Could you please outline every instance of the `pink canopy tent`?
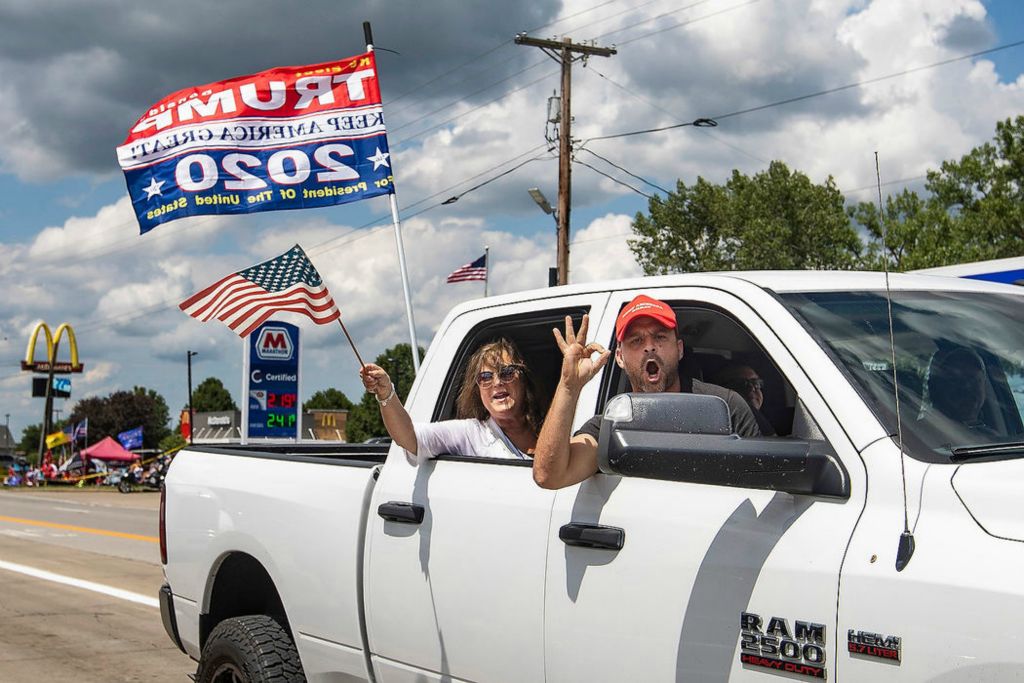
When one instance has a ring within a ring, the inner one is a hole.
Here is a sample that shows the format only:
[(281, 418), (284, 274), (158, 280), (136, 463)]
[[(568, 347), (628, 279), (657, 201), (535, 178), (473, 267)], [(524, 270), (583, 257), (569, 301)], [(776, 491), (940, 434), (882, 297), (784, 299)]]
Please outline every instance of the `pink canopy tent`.
[(89, 458), (108, 461), (122, 461), (127, 462), (135, 460), (138, 456), (125, 449), (116, 441), (108, 436), (95, 444), (82, 450), (81, 453)]

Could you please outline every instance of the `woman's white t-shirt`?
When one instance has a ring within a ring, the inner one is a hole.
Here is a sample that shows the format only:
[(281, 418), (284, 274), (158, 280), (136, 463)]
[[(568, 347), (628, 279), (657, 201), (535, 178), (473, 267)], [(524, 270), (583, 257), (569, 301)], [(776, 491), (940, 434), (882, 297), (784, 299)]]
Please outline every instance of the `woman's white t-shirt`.
[(415, 457), (406, 451), (406, 456), (410, 464), (417, 465), (430, 458), (443, 454), (449, 454), (475, 457), (515, 459), (527, 459), (528, 456), (515, 447), (491, 417), (485, 421), (470, 419), (448, 420), (434, 423), (414, 424), (414, 429), (417, 440), (417, 453)]

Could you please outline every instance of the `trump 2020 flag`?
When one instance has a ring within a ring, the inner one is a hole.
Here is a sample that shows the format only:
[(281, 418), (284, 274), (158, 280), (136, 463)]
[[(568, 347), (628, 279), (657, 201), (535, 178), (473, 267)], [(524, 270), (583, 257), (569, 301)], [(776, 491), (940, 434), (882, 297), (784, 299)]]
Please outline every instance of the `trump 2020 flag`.
[(340, 312), (319, 274), (300, 246), (296, 245), (282, 255), (227, 276), (185, 300), (178, 306), (187, 314), (204, 322), (216, 318), (242, 337), (246, 336), (275, 313), (288, 311), (304, 314), (318, 324), (326, 324), (338, 319)]
[(177, 91), (152, 106), (134, 125), (117, 153), (142, 234), (167, 221), (187, 216), (307, 208), (344, 203), (395, 192), (374, 55), (370, 52), (343, 60), (307, 66), (284, 67)]

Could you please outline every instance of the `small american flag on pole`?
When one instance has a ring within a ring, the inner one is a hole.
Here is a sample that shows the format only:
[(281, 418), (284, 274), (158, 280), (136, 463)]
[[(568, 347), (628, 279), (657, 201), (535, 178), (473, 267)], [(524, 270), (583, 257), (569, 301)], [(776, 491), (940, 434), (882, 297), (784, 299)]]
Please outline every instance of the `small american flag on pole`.
[(486, 281), (487, 277), (487, 256), (486, 253), (472, 262), (464, 265), (452, 272), (447, 278), (446, 283), (452, 283), (466, 281)]
[(223, 322), (240, 336), (245, 337), (272, 315), (284, 311), (302, 313), (318, 324), (327, 324), (341, 317), (334, 301), (315, 268), (298, 244), (284, 254), (228, 276), (183, 301), (179, 306), (187, 314), (204, 322), (215, 318)]

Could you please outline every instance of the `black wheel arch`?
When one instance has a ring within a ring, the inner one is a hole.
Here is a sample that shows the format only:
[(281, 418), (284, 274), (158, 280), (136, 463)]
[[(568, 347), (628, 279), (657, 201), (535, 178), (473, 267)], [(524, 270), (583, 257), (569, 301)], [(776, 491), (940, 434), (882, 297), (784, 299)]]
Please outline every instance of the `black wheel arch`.
[(201, 650), (214, 628), (225, 619), (249, 615), (266, 615), (278, 622), (295, 642), (295, 638), (290, 626), (281, 598), (270, 575), (259, 560), (244, 552), (234, 552), (225, 556), (216, 567), (208, 603), (208, 610), (199, 616), (199, 645)]

